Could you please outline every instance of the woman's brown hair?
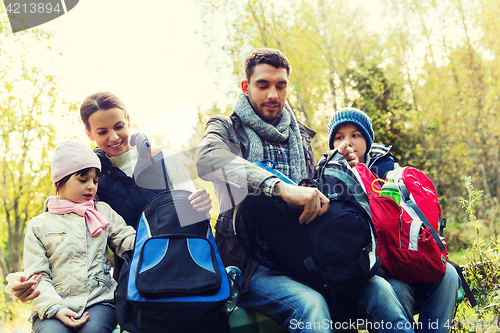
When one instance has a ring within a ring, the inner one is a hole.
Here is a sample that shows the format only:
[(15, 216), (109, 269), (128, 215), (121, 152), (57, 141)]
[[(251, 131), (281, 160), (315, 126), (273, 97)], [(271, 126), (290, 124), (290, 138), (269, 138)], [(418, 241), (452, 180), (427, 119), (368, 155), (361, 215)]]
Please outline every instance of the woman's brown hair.
[(102, 110), (107, 110), (113, 108), (118, 108), (124, 111), (126, 117), (128, 118), (128, 114), (122, 101), (116, 96), (109, 92), (106, 91), (102, 92), (97, 92), (88, 96), (83, 102), (80, 108), (80, 113), (81, 119), (87, 131), (90, 131), (90, 125), (88, 120), (91, 114), (97, 111)]

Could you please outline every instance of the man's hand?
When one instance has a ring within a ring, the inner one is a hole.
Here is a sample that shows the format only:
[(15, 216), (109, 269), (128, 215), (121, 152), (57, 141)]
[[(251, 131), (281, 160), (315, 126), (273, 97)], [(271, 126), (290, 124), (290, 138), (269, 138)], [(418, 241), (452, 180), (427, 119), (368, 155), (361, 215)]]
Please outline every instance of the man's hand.
[(331, 156), (336, 150), (343, 155), (350, 166), (354, 168), (359, 162), (359, 159), (354, 152), (354, 148), (350, 147), (348, 142), (344, 141), (336, 148), (336, 149), (328, 151), (328, 158), (332, 157)]
[(55, 317), (61, 321), (62, 323), (68, 327), (75, 328), (79, 328), (83, 326), (88, 320), (89, 316), (88, 312), (86, 312), (82, 315), (80, 319), (76, 319), (78, 318), (78, 314), (71, 310), (67, 308), (62, 308), (57, 312)]
[(318, 189), (291, 185), (280, 181), (274, 186), (274, 192), (286, 202), (290, 203), (294, 208), (303, 209), (303, 211), (299, 218), (299, 222), (308, 224), (313, 221), (316, 217), (324, 214), (328, 209), (329, 201)]
[(19, 279), (16, 279), (11, 282), (13, 295), (17, 298), (22, 302), (30, 301), (40, 295), (40, 291), (35, 291), (41, 278), (41, 274), (33, 274), (28, 281), (25, 276), (20, 276)]
[(189, 201), (190, 199), (192, 207), (195, 209), (199, 212), (205, 211), (209, 211), (211, 209), (212, 205), (211, 206), (212, 200), (209, 193), (207, 193), (205, 189), (199, 189), (191, 194), (188, 198)]

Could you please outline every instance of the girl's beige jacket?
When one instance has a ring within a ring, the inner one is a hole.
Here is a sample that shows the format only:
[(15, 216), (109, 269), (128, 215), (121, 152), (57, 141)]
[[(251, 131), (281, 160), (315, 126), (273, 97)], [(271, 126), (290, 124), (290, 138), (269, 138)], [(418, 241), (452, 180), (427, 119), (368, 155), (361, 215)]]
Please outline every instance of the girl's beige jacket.
[(126, 251), (133, 248), (135, 237), (135, 230), (126, 224), (123, 219), (104, 202), (96, 202), (96, 210), (109, 221), (109, 225), (97, 236), (91, 237), (86, 224), (85, 218), (74, 213), (64, 214), (59, 215), (45, 212), (30, 220), (26, 231), (24, 247), (24, 271), (27, 278), (36, 273), (42, 274), (42, 278), (37, 288), (40, 292), (39, 296), (34, 299), (32, 305), (32, 315), (37, 316), (43, 320), (46, 316), (47, 309), (55, 305), (62, 305), (82, 315), (86, 308), (98, 303), (113, 303), (116, 282), (111, 279), (107, 248), (107, 244), (120, 256)]

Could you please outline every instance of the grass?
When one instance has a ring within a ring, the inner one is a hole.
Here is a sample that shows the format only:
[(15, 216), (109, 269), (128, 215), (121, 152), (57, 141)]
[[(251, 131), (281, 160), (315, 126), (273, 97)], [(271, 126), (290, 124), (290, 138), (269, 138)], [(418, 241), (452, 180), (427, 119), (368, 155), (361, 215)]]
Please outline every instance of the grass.
[(464, 252), (462, 251), (458, 251), (454, 252), (448, 252), (448, 256), (450, 261), (457, 263), (459, 265), (463, 265), (466, 263), (466, 259), (464, 257)]

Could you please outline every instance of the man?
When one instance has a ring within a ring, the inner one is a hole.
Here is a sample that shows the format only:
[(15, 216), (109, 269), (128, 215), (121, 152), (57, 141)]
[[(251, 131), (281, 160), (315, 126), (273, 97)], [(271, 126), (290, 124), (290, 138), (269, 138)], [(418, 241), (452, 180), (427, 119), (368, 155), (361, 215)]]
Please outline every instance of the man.
[[(250, 163), (266, 159), (274, 161), (277, 169), (296, 182), (313, 175), (315, 168), (315, 160), (310, 143), (316, 133), (296, 121), (293, 113), (286, 103), (291, 67), (285, 54), (273, 49), (256, 49), (245, 58), (245, 79), (241, 84), (242, 91), (238, 97), (231, 117), (215, 116), (207, 122), (205, 135), (199, 147), (196, 160), (199, 176), (213, 182), (221, 211), (216, 224), (216, 241), (225, 265), (236, 265), (243, 271), (243, 283), (239, 306), (257, 311), (271, 318), (290, 332), (308, 331), (321, 332), (332, 332), (330, 309), (324, 297), (313, 289), (289, 277), (275, 273), (253, 261), (240, 246), (233, 230), (233, 218), (234, 210), (248, 192), (254, 194), (262, 192), (268, 196), (277, 196), (303, 211), (299, 219), (299, 223), (314, 223), (314, 218), (327, 212), (329, 200), (316, 189), (295, 186), (284, 183), (276, 176)], [(354, 290), (337, 294), (335, 304), (342, 306), (354, 302), (357, 315), (377, 324), (374, 330), (382, 332), (388, 331), (413, 332), (403, 309), (389, 285), (384, 279), (376, 276)], [(352, 166), (357, 163), (357, 158), (350, 147), (343, 145), (338, 148)]]

